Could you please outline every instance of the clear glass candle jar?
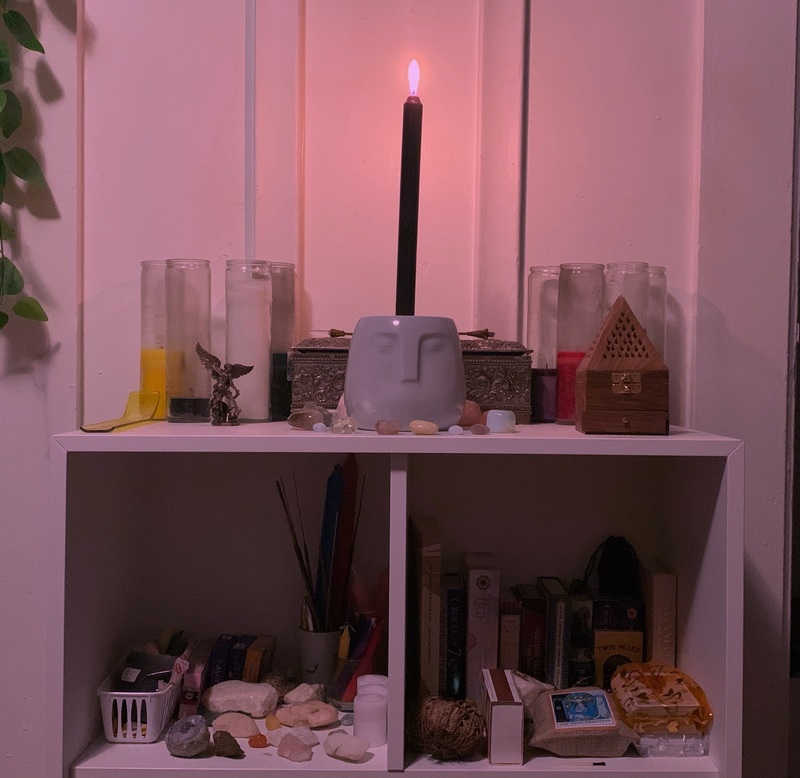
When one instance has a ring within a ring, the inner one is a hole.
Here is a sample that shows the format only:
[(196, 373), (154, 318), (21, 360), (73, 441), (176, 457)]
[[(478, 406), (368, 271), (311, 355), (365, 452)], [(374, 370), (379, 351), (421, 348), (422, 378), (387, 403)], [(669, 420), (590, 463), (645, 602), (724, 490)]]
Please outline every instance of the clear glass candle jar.
[(649, 268), (649, 285), (647, 323), (647, 335), (663, 360), (666, 352), (666, 321), (667, 283), (666, 268), (662, 266), (651, 266)]
[(210, 420), (211, 376), (201, 362), (196, 350), (197, 343), (210, 352), (210, 289), (211, 285), (209, 260), (196, 259), (168, 259), (166, 264), (167, 349), (166, 370), (167, 420), (171, 422), (202, 422)]
[(528, 278), (527, 341), (526, 346), (532, 350), (532, 367), (537, 368), (554, 368), (556, 363), (558, 308), (558, 291), (560, 271), (560, 265), (531, 266)]
[(271, 380), (270, 403), (271, 419), (276, 420), (284, 420), (288, 418), (291, 407), (291, 384), (288, 379), (288, 353), (295, 344), (295, 265), (291, 263), (270, 262), (270, 269), (272, 280), (271, 343)]
[(557, 378), (556, 423), (572, 424), (575, 420), (575, 375), (578, 366), (588, 350), (604, 321), (604, 265), (595, 263), (567, 263), (560, 266), (558, 298), (557, 351)]
[(166, 260), (146, 260), (141, 262), (140, 285), (140, 392), (159, 392), (159, 399), (153, 419), (166, 419), (166, 279)]
[(235, 384), (240, 393), (237, 402), (241, 410), (239, 421), (268, 421), (270, 417), (270, 344), (272, 289), (269, 263), (265, 261), (251, 261), (229, 260), (226, 264), (225, 287), (226, 321), (226, 362), (232, 364), (253, 365), (252, 371), (236, 380)]
[(614, 262), (606, 265), (605, 278), (606, 315), (619, 296), (623, 296), (640, 324), (646, 328), (648, 304), (649, 287), (648, 262)]

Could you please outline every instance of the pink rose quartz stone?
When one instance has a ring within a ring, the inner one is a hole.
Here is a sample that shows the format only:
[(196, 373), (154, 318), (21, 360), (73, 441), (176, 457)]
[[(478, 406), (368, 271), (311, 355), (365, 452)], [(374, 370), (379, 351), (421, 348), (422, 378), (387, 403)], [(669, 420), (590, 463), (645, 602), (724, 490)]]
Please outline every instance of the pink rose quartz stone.
[(402, 425), (398, 420), (387, 419), (383, 419), (376, 422), (375, 429), (378, 434), (387, 435), (392, 435), (397, 434), (401, 431)]
[(281, 740), (277, 748), (277, 755), (293, 762), (305, 762), (312, 760), (312, 748), (299, 740), (295, 735), (287, 734)]

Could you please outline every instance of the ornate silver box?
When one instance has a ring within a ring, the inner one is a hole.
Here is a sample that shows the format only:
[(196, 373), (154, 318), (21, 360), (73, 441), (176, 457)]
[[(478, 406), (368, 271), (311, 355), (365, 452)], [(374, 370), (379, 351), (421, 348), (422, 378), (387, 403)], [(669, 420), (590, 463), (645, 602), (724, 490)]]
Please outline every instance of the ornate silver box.
[[(466, 383), (466, 396), (480, 405), (482, 410), (499, 409), (515, 411), (517, 423), (529, 424), (531, 416), (531, 353), (520, 343), (495, 339), (461, 339)], [(292, 408), (298, 408), (308, 401), (330, 409), (335, 408), (343, 392), (350, 341), (349, 337), (308, 338), (295, 346), (289, 354), (288, 375), (291, 385)]]

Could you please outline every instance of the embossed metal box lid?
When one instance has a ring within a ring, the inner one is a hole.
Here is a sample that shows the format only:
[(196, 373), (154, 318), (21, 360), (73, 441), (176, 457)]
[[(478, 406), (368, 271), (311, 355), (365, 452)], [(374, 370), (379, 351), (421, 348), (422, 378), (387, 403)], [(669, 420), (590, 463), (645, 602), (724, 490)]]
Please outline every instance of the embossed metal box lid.
[(576, 403), (576, 429), (584, 433), (669, 434), (669, 373), (665, 363), (623, 297), (619, 297), (611, 309), (592, 346), (577, 369), (575, 389)]
[[(479, 404), (482, 410), (497, 409), (514, 411), (518, 423), (530, 423), (531, 407), (531, 354), (521, 343), (490, 338), (470, 338), (461, 340), (466, 382), (466, 396)], [(292, 389), (292, 406), (297, 409), (307, 402), (313, 402), (325, 408), (335, 408), (343, 392), (350, 338), (343, 336), (338, 337), (310, 338), (302, 341), (293, 348), (289, 355), (288, 373)]]

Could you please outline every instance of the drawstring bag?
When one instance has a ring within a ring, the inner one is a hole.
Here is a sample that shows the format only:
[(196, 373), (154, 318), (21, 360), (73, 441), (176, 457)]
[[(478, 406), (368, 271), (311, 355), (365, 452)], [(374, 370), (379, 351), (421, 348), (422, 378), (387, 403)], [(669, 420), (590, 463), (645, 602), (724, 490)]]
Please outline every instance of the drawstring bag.
[(587, 566), (583, 579), (584, 590), (588, 590), (588, 583), (596, 565), (597, 569), (599, 596), (604, 597), (616, 597), (636, 599), (641, 598), (641, 590), (638, 557), (634, 547), (622, 536), (610, 536), (594, 550)]

